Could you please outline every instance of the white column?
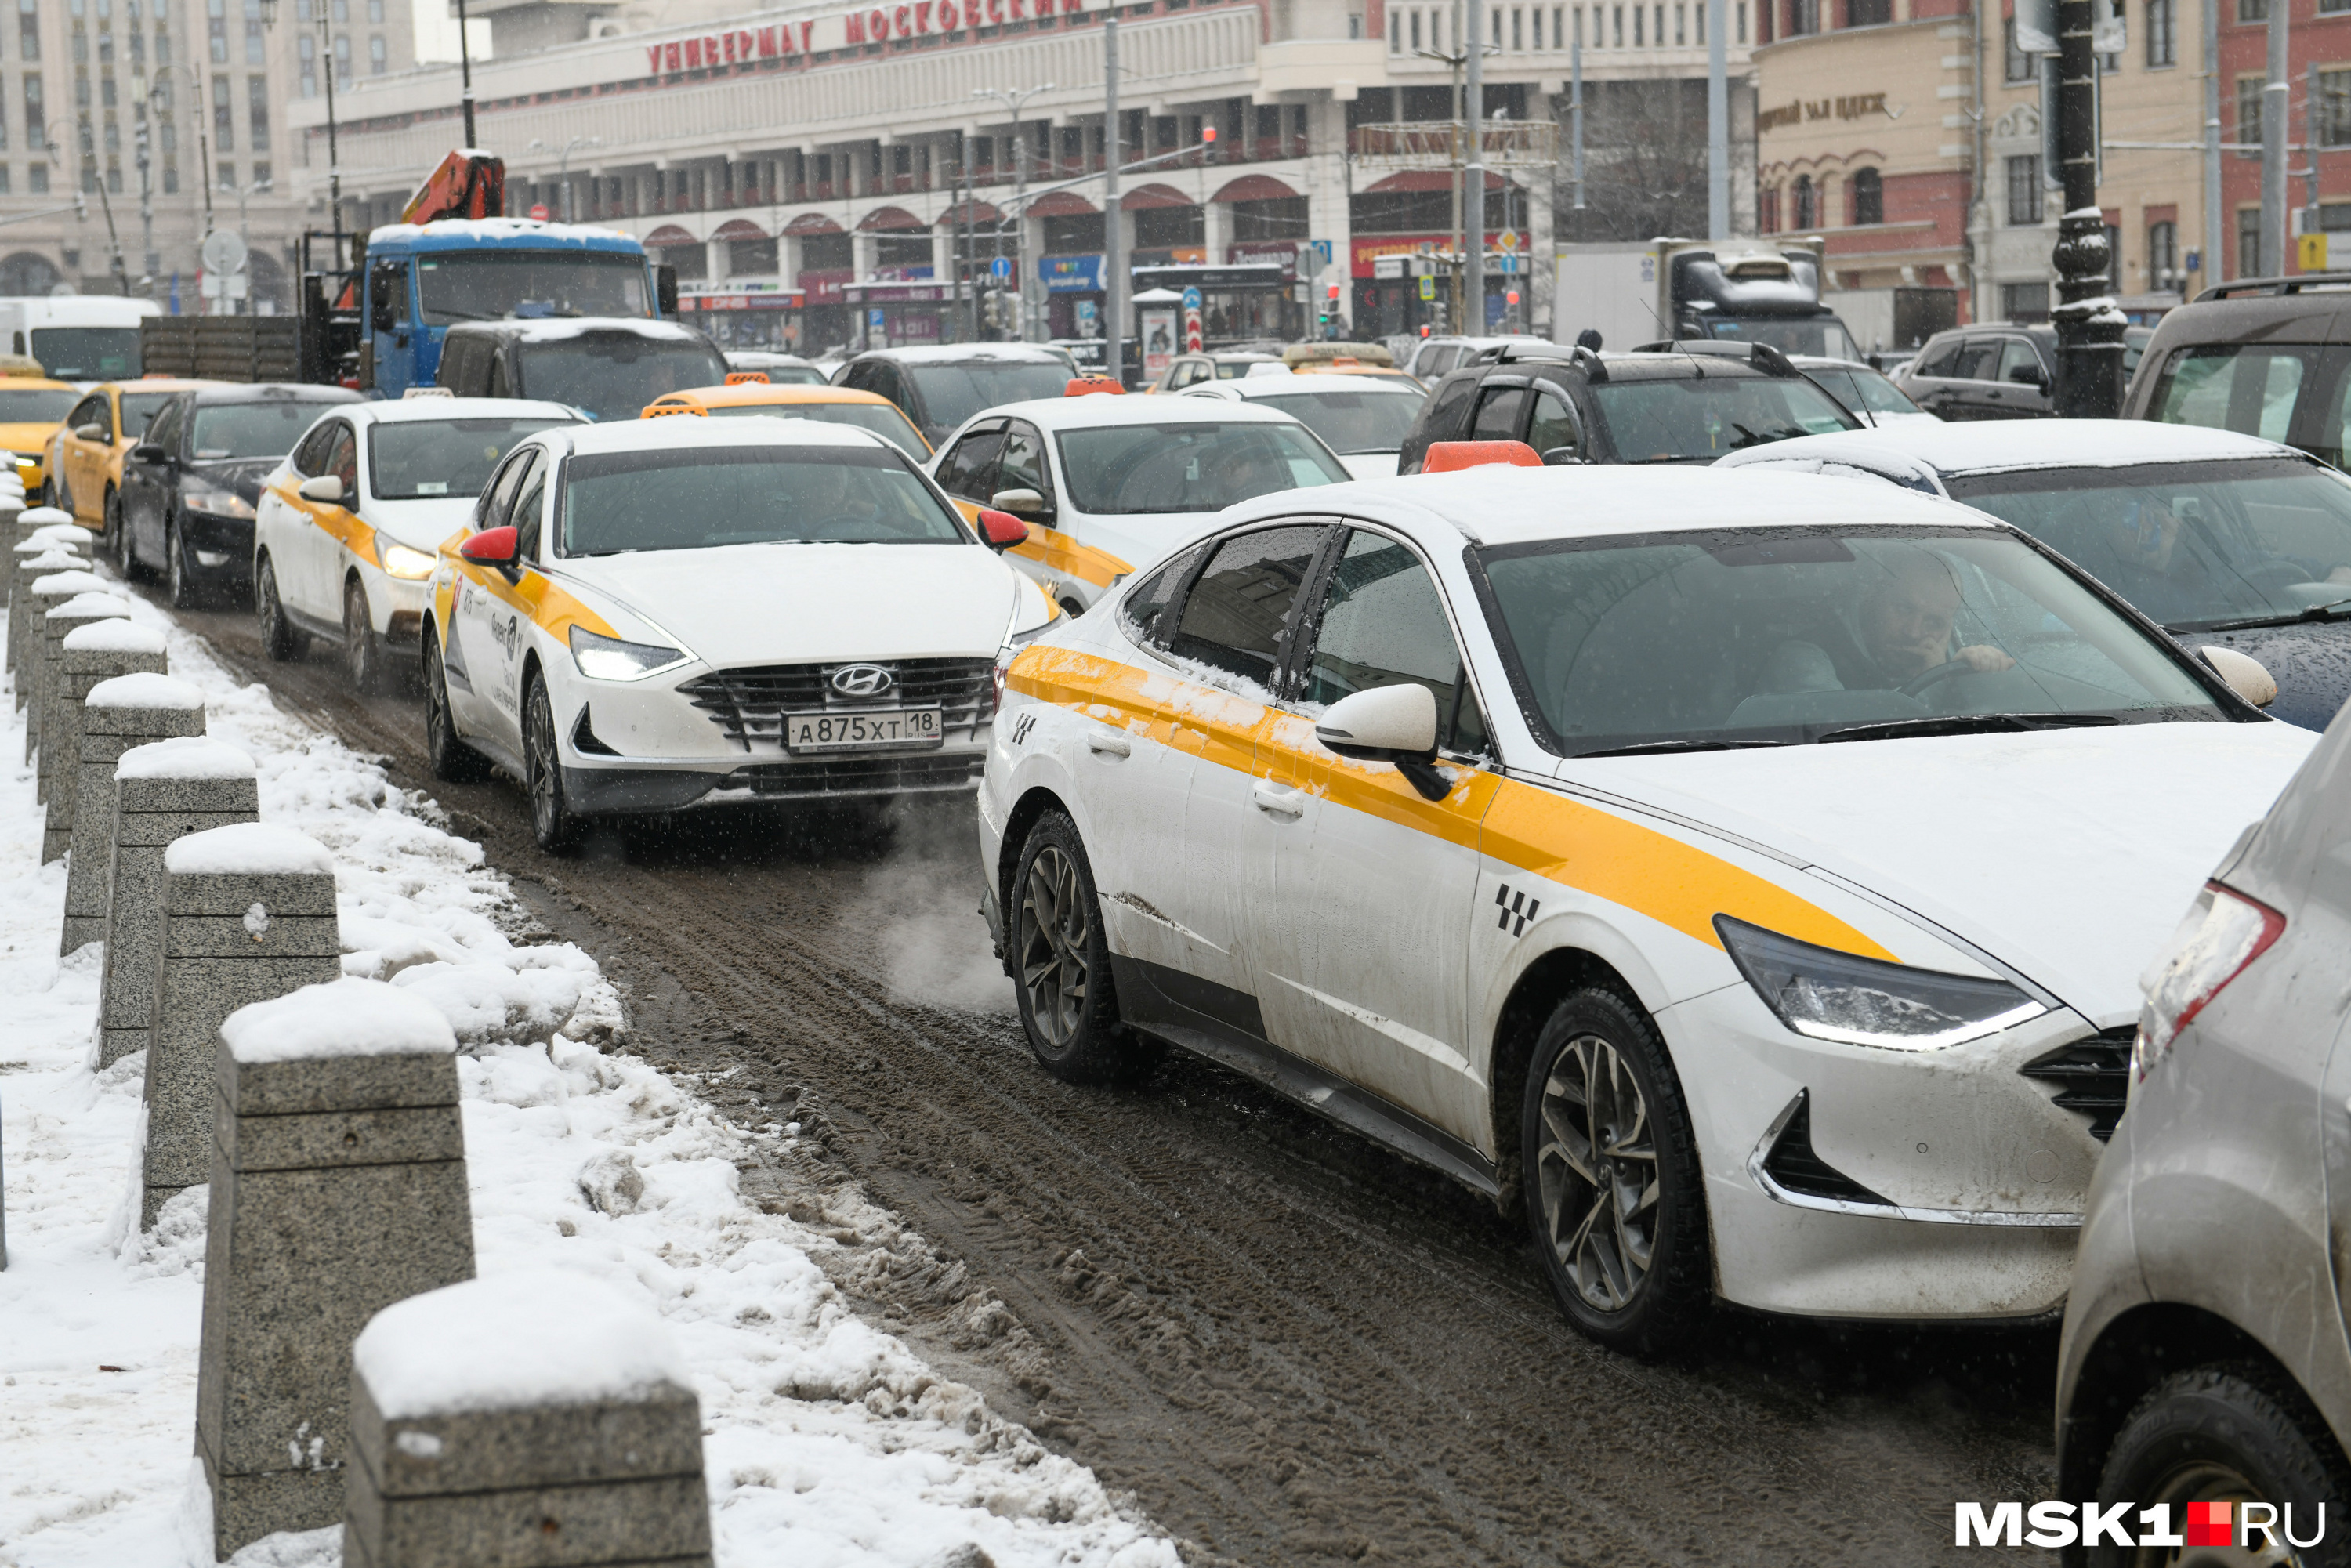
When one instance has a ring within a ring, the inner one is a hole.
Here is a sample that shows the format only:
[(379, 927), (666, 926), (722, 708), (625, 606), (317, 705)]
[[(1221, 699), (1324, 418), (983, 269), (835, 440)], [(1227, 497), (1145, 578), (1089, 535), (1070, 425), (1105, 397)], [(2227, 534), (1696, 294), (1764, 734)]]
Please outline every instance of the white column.
[(1229, 204), (1205, 199), (1202, 204), (1203, 218), (1203, 242), (1208, 265), (1220, 266), (1227, 262), (1226, 247), (1229, 243), (1232, 216)]
[(1529, 222), (1520, 252), (1528, 271), (1514, 280), (1523, 298), (1522, 316), (1527, 330), (1553, 338), (1553, 291), (1556, 277), (1556, 237), (1552, 183), (1539, 171), (1538, 177), (1529, 180)]
[(1356, 304), (1352, 270), (1352, 216), (1345, 175), (1345, 104), (1336, 99), (1311, 105), (1309, 119), (1309, 237), (1331, 242), (1332, 253), (1331, 267), (1318, 270), (1302, 265), (1301, 277), (1311, 274), (1319, 294), (1309, 308), (1310, 324), (1319, 309), (1320, 292), (1333, 281), (1341, 286), (1342, 318), (1348, 334), (1353, 335)]
[(730, 242), (712, 237), (705, 242), (708, 282), (715, 285), (725, 282), (730, 275)]

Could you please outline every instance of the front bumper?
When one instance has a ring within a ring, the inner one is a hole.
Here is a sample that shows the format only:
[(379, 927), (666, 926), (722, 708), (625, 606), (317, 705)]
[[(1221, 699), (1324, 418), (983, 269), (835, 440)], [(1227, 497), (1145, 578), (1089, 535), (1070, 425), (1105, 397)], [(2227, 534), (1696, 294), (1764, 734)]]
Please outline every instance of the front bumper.
[(252, 580), (256, 527), (252, 518), (233, 518), (199, 511), (183, 510), (176, 514), (183, 548), (185, 570), (193, 579), (208, 583), (247, 583)]
[(649, 767), (634, 758), (610, 763), (584, 757), (575, 764), (572, 747), (566, 744), (563, 774), (567, 803), (582, 814), (652, 813), (713, 806), (882, 798), (914, 793), (970, 792), (977, 786), (985, 754), (977, 750), (935, 751), (877, 757), (843, 756), (747, 763), (726, 772), (707, 771), (705, 763), (664, 761)]
[[(2065, 1299), (2085, 1197), (2101, 1150), (2089, 1115), (2056, 1104), (2064, 1082), (2025, 1075), (2023, 1069), (2093, 1032), (2081, 1018), (2063, 1009), (1963, 1046), (1917, 1053), (1812, 1040), (1789, 1032), (1743, 982), (1672, 1006), (1656, 1015), (1680, 1064), (1706, 1177), (1719, 1294), (1740, 1304), (1795, 1314), (1912, 1321), (2031, 1319), (2057, 1312)], [(1792, 1124), (1805, 1134), (1800, 1146), (1788, 1139)]]

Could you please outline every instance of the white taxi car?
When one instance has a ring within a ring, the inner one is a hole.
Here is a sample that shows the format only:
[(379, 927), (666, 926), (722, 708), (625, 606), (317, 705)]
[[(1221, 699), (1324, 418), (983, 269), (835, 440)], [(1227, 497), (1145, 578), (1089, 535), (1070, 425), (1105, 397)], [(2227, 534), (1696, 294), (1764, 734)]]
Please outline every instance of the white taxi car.
[(1344, 482), (1352, 476), (1324, 443), (1291, 415), (1255, 405), (1099, 393), (1001, 404), (968, 420), (942, 445), (930, 471), (969, 518), (985, 507), (1017, 515), (1029, 525), (1026, 541), (1012, 548), (1009, 556), (1071, 614), (1081, 613), (1115, 583), (1203, 532), (1216, 514), (1234, 503), (1274, 491)]
[(465, 529), (444, 542), (431, 582), (423, 635), (426, 731), (433, 767), (442, 779), (478, 778), (493, 761), (527, 786), (537, 840), (551, 851), (569, 845), (591, 816), (646, 814), (719, 802), (805, 802), (975, 788), (998, 700), (999, 656), (1051, 624), (1057, 608), (994, 552), (1022, 535), (1018, 520), (992, 511), (980, 519), (987, 549), (916, 465), (893, 444), (862, 430), (799, 420), (666, 420), (561, 425), (524, 436), (492, 476)]
[(2062, 1306), (2087, 1181), (2122, 1108), (2140, 970), (2220, 852), (2279, 790), (2314, 737), (2265, 717), (2210, 669), (2030, 538), (1962, 507), (1886, 486), (1747, 473), (1490, 467), (1263, 497), (1013, 661), (979, 800), (989, 905), (1031, 1048), (1045, 1068), (1071, 1080), (1140, 1075), (1164, 1042), (1207, 1054), (1526, 1215), (1555, 1297), (1585, 1333), (1638, 1354), (1673, 1343), (1714, 1295), (1771, 1312), (1892, 1320), (2036, 1319)]
[(340, 642), (353, 685), (364, 693), (380, 690), (414, 666), (426, 596), (440, 542), (465, 525), (489, 474), (522, 435), (578, 420), (569, 409), (556, 403), (442, 396), (340, 404), (309, 429), (264, 485), (255, 524), (255, 603), (263, 649), (275, 661), (299, 657), (313, 635)]

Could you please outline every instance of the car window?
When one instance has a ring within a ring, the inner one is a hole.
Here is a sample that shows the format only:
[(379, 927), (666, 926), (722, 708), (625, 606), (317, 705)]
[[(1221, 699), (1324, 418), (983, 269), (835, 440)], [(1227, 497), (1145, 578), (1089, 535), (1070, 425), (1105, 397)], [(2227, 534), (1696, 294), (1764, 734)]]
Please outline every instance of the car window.
[(1635, 463), (1708, 458), (1786, 438), (1859, 427), (1856, 420), (1811, 382), (1797, 378), (1713, 374), (1701, 378), (1646, 381), (1613, 381), (1593, 385), (1589, 392), (1621, 462)]
[(1163, 639), (1162, 619), (1191, 570), (1200, 560), (1205, 547), (1196, 547), (1178, 554), (1152, 572), (1121, 601), (1117, 614), (1121, 627), (1138, 643), (1154, 643)]
[(2151, 402), (2151, 416), (2159, 422), (2221, 428), (2284, 442), (2300, 388), (2312, 376), (2320, 350), (2316, 345), (2262, 344), (2226, 344), (2189, 348), (2174, 353), (2163, 369)]
[(1954, 367), (1944, 373), (1952, 379), (1970, 380), (1991, 380), (2002, 345), (1998, 338), (1974, 338), (1967, 340)]
[(1980, 714), (2088, 716), (2094, 723), (2216, 720), (2226, 716), (2168, 643), (2123, 617), (2086, 583), (2018, 538), (1979, 528), (1749, 529), (1489, 547), (1478, 552), (1490, 587), (1494, 629), (1524, 693), (1560, 749), (1571, 756), (1671, 741), (1803, 744), (1859, 725)]
[(1409, 389), (1399, 391), (1381, 389), (1362, 391), (1322, 391), (1257, 397), (1250, 401), (1292, 415), (1316, 433), (1333, 450), (1341, 454), (1397, 452), (1425, 401), (1425, 394)]
[(168, 451), (179, 434), (185, 405), (175, 398), (168, 402), (155, 417), (146, 434), (146, 439)]
[(367, 440), (372, 496), (379, 500), (434, 499), (476, 496), (500, 460), (527, 434), (569, 422), (549, 416), (490, 416), (445, 419), (383, 421), (371, 424)]
[(998, 491), (1024, 487), (1035, 490), (1050, 503), (1055, 495), (1042, 438), (1031, 424), (1013, 421), (1007, 428), (993, 483)]
[(1544, 386), (1536, 390), (1535, 403), (1527, 442), (1540, 455), (1562, 447), (1574, 451), (1579, 447), (1578, 429), (1571, 406), (1559, 392)]
[(78, 433), (84, 424), (101, 421), (104, 402), (102, 396), (93, 395), (85, 398), (74, 406), (64, 422), (69, 432)]
[(1478, 387), (1478, 378), (1474, 372), (1441, 382), (1426, 407), (1423, 430), (1430, 441), (1453, 439), (1464, 422), (1470, 401)]
[(1506, 441), (1518, 439), (1521, 424), (1521, 418), (1529, 395), (1529, 389), (1523, 386), (1489, 387), (1480, 396), (1468, 438), (1473, 441)]
[(1238, 677), (1255, 685), (1270, 701), (1286, 654), (1290, 617), (1326, 530), (1322, 525), (1298, 525), (1247, 533), (1223, 541), (1184, 601), (1179, 623), (1169, 645), (1174, 655)]
[(1910, 372), (1913, 377), (1949, 377), (1964, 340), (1954, 338), (1930, 344), (1917, 359)]
[(1004, 439), (1001, 427), (970, 432), (951, 446), (935, 472), (942, 487), (953, 496), (985, 503), (994, 494), (989, 483)]
[(2044, 375), (2044, 370), (2039, 356), (2029, 340), (2021, 338), (2009, 340), (2003, 345), (1995, 378), (2003, 382), (2039, 385)]
[(70, 388), (53, 389), (0, 389), (0, 423), (54, 423), (63, 421), (77, 400)]
[(1108, 426), (1060, 433), (1062, 468), (1075, 508), (1089, 515), (1213, 512), (1253, 497), (1301, 486), (1344, 482), (1352, 476), (1306, 429), (1295, 423), (1260, 419), (1229, 423), (1193, 421)]
[(1025, 400), (1062, 397), (1071, 375), (1067, 365), (1059, 361), (979, 361), (962, 363), (924, 364), (904, 368), (922, 400), (924, 420), (932, 427), (954, 428), (987, 409)]
[[(520, 385), (512, 393), (579, 407), (599, 420), (636, 419), (647, 404), (673, 391), (723, 384), (726, 373), (724, 360), (706, 341), (649, 340), (632, 333), (613, 332), (528, 343), (518, 349)], [(491, 395), (502, 395), (494, 379)]]
[(543, 449), (534, 452), (510, 517), (517, 529), (517, 558), (524, 562), (536, 564), (538, 560), (549, 462)]
[(476, 531), (485, 531), (504, 525), (517, 490), (525, 475), (530, 460), (530, 454), (511, 455), (507, 465), (494, 478), (476, 512), (473, 526)]
[(322, 412), (319, 400), (275, 398), (256, 402), (201, 404), (194, 412), (191, 433), (192, 456), (200, 461), (285, 456)]
[(1307, 663), (1301, 697), (1311, 709), (1325, 706), (1358, 691), (1404, 684), (1426, 685), (1437, 698), (1441, 745), (1458, 751), (1486, 750), (1487, 734), (1438, 589), (1427, 570), (1407, 547), (1391, 538), (1361, 529), (1353, 532), (1322, 591), (1312, 651)]
[(358, 495), (357, 456), (354, 433), (348, 423), (339, 420), (329, 427), (332, 433), (324, 471), (340, 479), (348, 500), (356, 502)]
[(828, 446), (768, 444), (576, 455), (565, 465), (559, 497), (561, 551), (567, 557), (769, 544), (974, 544), (962, 519), (895, 448), (881, 445)]
[(1217, 379), (1227, 380), (1244, 379), (1250, 375), (1259, 361), (1224, 361), (1215, 364), (1215, 374)]
[(335, 425), (331, 423), (322, 423), (311, 430), (297, 446), (287, 460), (292, 472), (301, 477), (315, 476), (326, 471), (328, 453), (333, 438)]
[(119, 399), (120, 417), (118, 439), (124, 436), (139, 437), (143, 435), (158, 412), (177, 394), (169, 392), (124, 392)]
[(1864, 409), (1872, 413), (1920, 413), (1919, 407), (1882, 373), (1870, 369), (1855, 369), (1843, 372), (1844, 384), (1851, 386), (1858, 402), (1848, 401), (1848, 408)]
[(864, 430), (893, 443), (919, 463), (927, 461), (931, 451), (904, 414), (893, 404), (829, 402), (730, 404), (711, 408), (705, 412), (712, 418), (765, 417), (806, 420), (820, 423), (845, 425)]

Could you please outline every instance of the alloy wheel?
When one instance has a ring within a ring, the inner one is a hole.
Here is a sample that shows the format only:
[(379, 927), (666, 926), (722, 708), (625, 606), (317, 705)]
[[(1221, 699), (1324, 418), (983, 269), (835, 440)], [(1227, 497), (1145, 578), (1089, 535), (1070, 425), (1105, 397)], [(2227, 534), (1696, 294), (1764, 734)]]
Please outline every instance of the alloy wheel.
[(1049, 843), (1029, 861), (1022, 890), (1019, 918), (1019, 958), (1021, 978), (1037, 1030), (1056, 1051), (1068, 1045), (1080, 1030), (1086, 1009), (1091, 976), (1086, 956), (1091, 923), (1074, 859)]
[(370, 695), (380, 683), (381, 653), (373, 635), (364, 591), (355, 580), (346, 587), (344, 606), (345, 656), (348, 676), (355, 690)]
[(1608, 1040), (1588, 1032), (1570, 1040), (1555, 1061), (1543, 1088), (1538, 1177), (1547, 1238), (1564, 1272), (1585, 1302), (1603, 1312), (1619, 1312), (1630, 1303), (1646, 1280), (1654, 1257), (1660, 1220), (1658, 1160), (1646, 1103), (1628, 1064)]
[[(2259, 1488), (2230, 1464), (2213, 1458), (2189, 1461), (2167, 1478), (2151, 1503), (2168, 1505), (2175, 1531), (2186, 1516), (2188, 1503), (2194, 1501), (2224, 1501), (2235, 1504), (2270, 1500)], [(2252, 1549), (2238, 1546), (2139, 1547), (2128, 1556), (2135, 1568), (2276, 1568), (2299, 1563), (2299, 1556), (2273, 1536), (2260, 1536)]]

